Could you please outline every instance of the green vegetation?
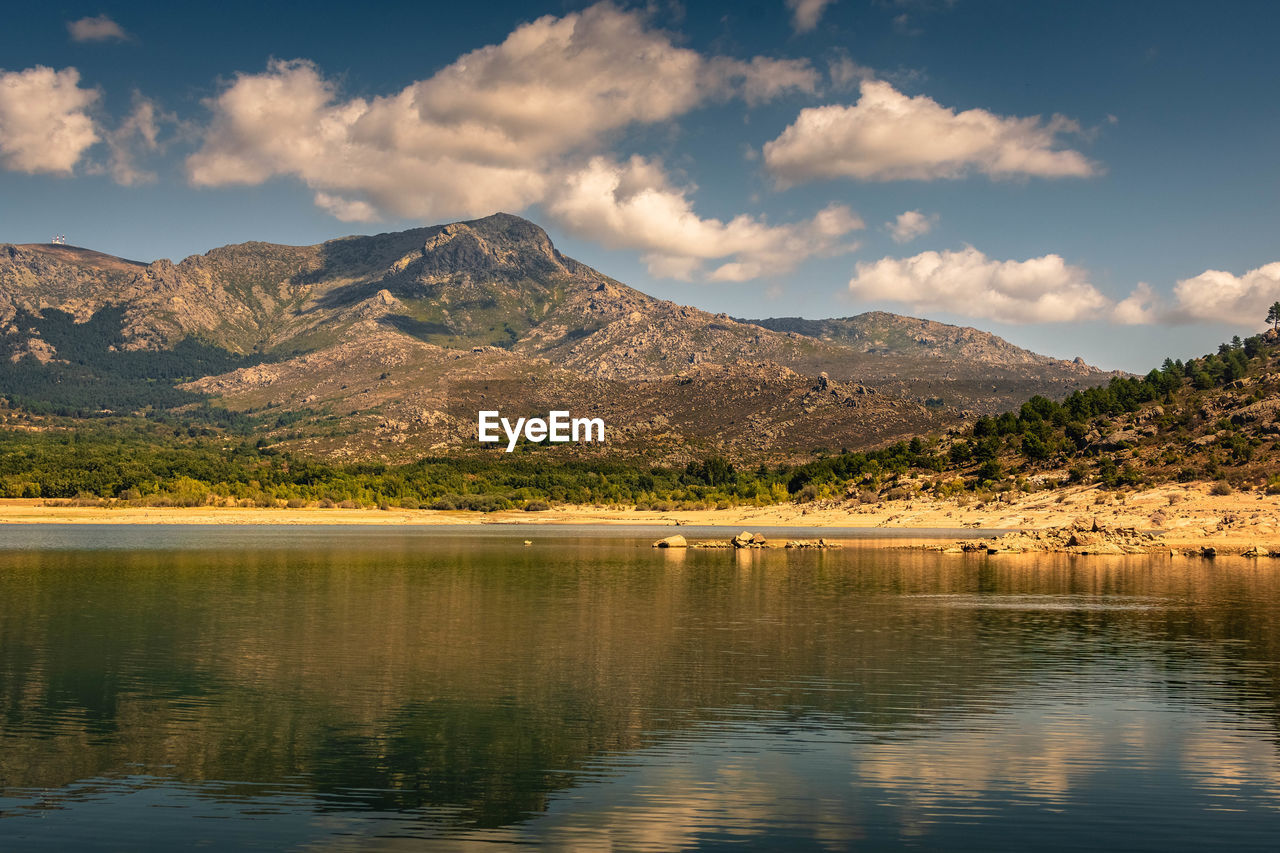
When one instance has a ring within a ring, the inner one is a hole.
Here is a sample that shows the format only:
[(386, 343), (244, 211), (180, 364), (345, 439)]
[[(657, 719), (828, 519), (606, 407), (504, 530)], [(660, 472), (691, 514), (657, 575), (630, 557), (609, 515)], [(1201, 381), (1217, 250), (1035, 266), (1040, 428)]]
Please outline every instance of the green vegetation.
[(763, 466), (747, 472), (718, 457), (689, 463), (685, 468), (647, 467), (630, 461), (551, 461), (545, 455), (423, 459), (406, 465), (363, 464), (337, 465), (274, 450), (261, 440), (129, 418), (79, 422), (53, 422), (41, 429), (0, 430), (0, 496), (118, 500), (135, 504), (194, 506), (210, 504), (387, 506), (488, 511), (516, 508), (545, 509), (549, 503), (622, 504), (658, 509), (697, 508), (836, 497), (851, 480), (871, 489), (914, 468), (940, 468), (943, 462), (921, 439), (866, 453), (845, 453), (797, 466)]
[[(86, 418), (147, 410), (156, 411), (203, 404), (206, 397), (174, 387), (185, 381), (262, 362), (262, 358), (238, 355), (189, 337), (167, 350), (124, 350), (124, 311), (119, 305), (98, 310), (87, 322), (77, 324), (72, 315), (50, 308), (39, 317), (19, 312), (13, 323), (22, 330), (32, 329), (57, 352), (57, 359), (43, 364), (30, 354), (15, 361), (0, 357), (0, 395), (31, 413)], [(228, 426), (233, 415), (202, 408), (203, 419)]]
[[(1060, 404), (1037, 395), (1015, 412), (980, 419), (951, 445), (947, 455), (954, 469), (972, 474), (968, 486), (990, 488), (1010, 478), (1022, 479), (1040, 472), (1067, 469), (1067, 483), (1093, 481), (1109, 487), (1136, 486), (1163, 479), (1219, 480), (1230, 489), (1223, 472), (1234, 467), (1233, 478), (1239, 482), (1259, 474), (1278, 449), (1275, 434), (1258, 422), (1264, 413), (1250, 412), (1247, 406), (1276, 396), (1280, 389), (1276, 367), (1277, 348), (1274, 337), (1254, 336), (1242, 341), (1238, 336), (1211, 354), (1184, 362), (1169, 359), (1142, 378), (1116, 378), (1108, 385), (1074, 392)], [(1280, 303), (1271, 312), (1280, 317)], [(1054, 485), (1053, 481), (1042, 478), (1041, 484)]]
[[(743, 468), (715, 455), (677, 467), (652, 466), (642, 459), (577, 460), (521, 447), (513, 454), (421, 459), (408, 464), (332, 463), (272, 448), (266, 432), (287, 427), (299, 412), (239, 414), (209, 406), (201, 396), (177, 390), (174, 382), (253, 361), (191, 340), (168, 352), (127, 352), (118, 347), (122, 315), (111, 308), (74, 327), (70, 316), (50, 310), (44, 318), (21, 318), (57, 348), (65, 363), (0, 362), (0, 391), (9, 399), (9, 410), (0, 409), (0, 496), (110, 501), (144, 505), (343, 506), (489, 511), (519, 508), (537, 512), (562, 503), (636, 506), (642, 509), (673, 510), (850, 498), (869, 500), (907, 498), (927, 491), (941, 497), (1094, 482), (1107, 487), (1131, 487), (1164, 480), (1216, 480), (1220, 491), (1255, 487), (1280, 493), (1275, 461), (1280, 452), (1280, 423), (1268, 407), (1280, 394), (1280, 361), (1275, 332), (1223, 344), (1217, 352), (1185, 362), (1169, 360), (1149, 374), (1075, 392), (1060, 403), (1036, 395), (1014, 412), (981, 418), (957, 435), (921, 437), (872, 451), (820, 453), (804, 464)], [(1261, 402), (1266, 412), (1261, 420), (1249, 412)], [(147, 417), (113, 414), (146, 411)]]

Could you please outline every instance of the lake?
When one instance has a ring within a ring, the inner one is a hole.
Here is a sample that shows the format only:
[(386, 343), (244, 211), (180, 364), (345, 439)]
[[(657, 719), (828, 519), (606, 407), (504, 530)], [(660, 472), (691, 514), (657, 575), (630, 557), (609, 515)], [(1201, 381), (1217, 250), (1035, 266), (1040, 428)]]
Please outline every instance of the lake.
[(520, 846), (550, 849), (880, 849), (1199, 850), (1209, 845), (1274, 851), (1280, 843), (1280, 572), (1268, 561), (1158, 557), (976, 556), (878, 548), (861, 537), (833, 551), (651, 550), (649, 542), (672, 529), (139, 527), (0, 526), (0, 850), (227, 849), (420, 850)]

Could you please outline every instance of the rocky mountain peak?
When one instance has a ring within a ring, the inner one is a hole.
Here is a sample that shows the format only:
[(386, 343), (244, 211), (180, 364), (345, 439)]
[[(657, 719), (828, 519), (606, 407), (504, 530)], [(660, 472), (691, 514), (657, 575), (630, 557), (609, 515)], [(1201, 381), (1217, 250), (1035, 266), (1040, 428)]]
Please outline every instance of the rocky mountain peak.
[[(516, 216), (500, 213), (477, 220), (454, 223), (426, 231), (420, 243), (404, 252), (387, 266), (387, 276), (403, 276), (428, 282), (479, 277), (510, 280), (560, 275), (570, 272), (566, 260), (555, 248), (546, 232), (535, 224)], [(380, 235), (399, 243), (402, 235)]]

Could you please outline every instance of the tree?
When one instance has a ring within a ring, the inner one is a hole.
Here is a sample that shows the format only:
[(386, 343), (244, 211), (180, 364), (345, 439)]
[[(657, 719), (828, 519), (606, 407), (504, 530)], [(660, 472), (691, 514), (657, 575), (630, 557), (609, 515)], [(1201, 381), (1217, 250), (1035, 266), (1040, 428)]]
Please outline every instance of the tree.
[(1273, 329), (1280, 329), (1280, 301), (1277, 301), (1270, 306), (1266, 320), (1269, 323), (1273, 325)]

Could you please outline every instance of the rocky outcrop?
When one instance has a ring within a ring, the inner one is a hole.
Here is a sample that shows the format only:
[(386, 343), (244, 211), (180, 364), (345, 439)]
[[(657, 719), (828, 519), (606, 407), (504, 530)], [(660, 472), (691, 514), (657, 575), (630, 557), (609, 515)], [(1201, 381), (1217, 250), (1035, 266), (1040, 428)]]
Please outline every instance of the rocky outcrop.
[[(837, 543), (825, 539), (811, 540), (789, 540), (783, 544), (769, 541), (764, 534), (743, 531), (729, 540), (715, 540), (687, 543), (684, 537), (678, 535), (659, 540), (653, 543), (653, 548), (678, 547), (686, 547), (700, 549), (732, 549), (736, 550), (755, 549), (832, 549), (842, 547)], [(678, 544), (665, 544), (670, 542), (675, 542)]]
[(1096, 520), (1091, 523), (1080, 522), (1070, 526), (1014, 532), (989, 539), (962, 541), (949, 546), (935, 546), (934, 550), (940, 550), (946, 553), (1071, 553), (1083, 555), (1117, 555), (1150, 553), (1160, 546), (1156, 535), (1130, 528), (1109, 528), (1098, 524)]

